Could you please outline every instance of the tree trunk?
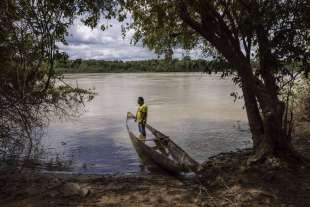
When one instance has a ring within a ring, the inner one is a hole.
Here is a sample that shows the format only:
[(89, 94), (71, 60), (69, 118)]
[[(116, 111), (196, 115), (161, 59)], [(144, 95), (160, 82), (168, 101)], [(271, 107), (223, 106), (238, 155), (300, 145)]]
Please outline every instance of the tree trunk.
[(180, 16), (182, 20), (214, 46), (227, 60), (237, 71), (241, 79), (241, 83), (245, 104), (248, 119), (253, 141), (254, 154), (249, 160), (250, 163), (263, 160), (269, 156), (283, 158), (296, 158), (289, 137), (288, 137), (282, 120), (285, 106), (278, 98), (278, 90), (273, 73), (273, 64), (269, 57), (271, 53), (268, 43), (268, 32), (262, 30), (258, 28), (258, 35), (260, 51), (260, 63), (263, 81), (255, 76), (249, 59), (244, 56), (240, 47), (240, 42), (232, 33), (220, 16), (208, 1), (200, 1), (201, 7), (200, 13), (202, 17), (201, 22), (197, 21), (191, 17), (185, 4), (181, 0), (180, 9)]
[[(267, 93), (272, 90), (265, 85), (258, 87), (258, 83), (255, 82), (251, 67), (248, 63), (244, 63), (238, 71), (241, 78), (243, 94), (249, 123), (252, 135), (254, 152), (253, 156), (249, 158), (249, 163), (258, 162), (264, 160), (268, 157), (276, 157), (281, 159), (290, 160), (288, 159), (296, 160), (297, 157), (293, 150), (290, 139), (285, 130), (283, 123), (284, 103), (280, 101), (275, 93)], [(259, 107), (261, 108), (261, 112), (259, 111)], [(240, 61), (239, 66), (240, 68)]]
[(263, 124), (259, 111), (257, 103), (256, 98), (249, 88), (246, 85), (242, 83), (242, 90), (244, 99), (245, 107), (248, 119), (250, 130), (252, 135), (253, 145), (254, 150), (258, 147), (264, 133)]
[[(282, 119), (283, 117), (285, 105), (279, 99), (275, 91), (275, 85), (271, 84), (265, 84), (255, 76), (248, 60), (244, 56), (234, 53), (230, 55), (225, 55), (226, 59), (236, 68), (241, 80), (241, 86), (243, 93), (246, 111), (250, 128), (252, 135), (254, 154), (249, 159), (249, 163), (258, 162), (264, 160), (268, 157), (276, 157), (287, 160), (290, 156), (294, 161), (296, 157), (289, 138), (285, 130)], [(222, 54), (229, 54), (229, 51), (223, 51)]]
[(249, 159), (249, 163), (261, 161), (268, 157), (275, 157), (286, 160), (295, 160), (293, 161), (299, 160), (294, 151), (289, 138), (283, 130), (279, 124), (281, 117), (271, 113), (263, 115), (264, 134), (261, 138), (259, 145), (256, 147), (254, 155)]
[[(252, 135), (254, 154), (249, 159), (249, 164), (265, 160), (268, 157), (276, 157), (285, 160), (292, 160), (296, 161), (300, 159), (294, 151), (289, 137), (285, 129), (285, 122), (283, 125), (283, 117), (285, 106), (285, 104), (279, 100), (277, 93), (275, 91), (275, 83), (266, 84), (257, 78), (254, 74), (253, 70), (249, 61), (244, 57), (235, 53), (231, 53), (222, 50), (222, 54), (229, 54), (224, 57), (236, 68), (241, 80), (241, 86), (243, 93), (246, 110), (249, 124)], [(267, 77), (270, 83), (272, 78)], [(265, 79), (268, 74), (265, 74)]]

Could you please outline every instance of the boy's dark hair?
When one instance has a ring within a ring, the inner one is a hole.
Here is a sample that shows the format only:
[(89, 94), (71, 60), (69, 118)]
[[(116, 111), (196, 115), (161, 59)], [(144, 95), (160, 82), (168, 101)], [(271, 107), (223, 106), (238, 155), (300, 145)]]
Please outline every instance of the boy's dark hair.
[(138, 97), (138, 100), (144, 102), (144, 98), (142, 97)]

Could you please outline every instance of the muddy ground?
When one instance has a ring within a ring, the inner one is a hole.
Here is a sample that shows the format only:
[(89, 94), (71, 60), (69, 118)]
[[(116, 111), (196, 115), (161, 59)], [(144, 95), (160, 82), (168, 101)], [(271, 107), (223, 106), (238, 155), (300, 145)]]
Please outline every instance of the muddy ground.
[[(32, 171), (20, 173), (4, 172), (0, 174), (0, 206), (11, 207), (79, 206), (124, 207), (132, 207), (137, 206), (146, 207), (171, 206), (176, 207), (181, 206), (187, 207), (206, 206), (210, 207), (217, 206), (237, 207), (245, 206), (306, 207), (310, 207), (310, 168), (303, 165), (287, 165), (276, 160), (267, 160), (264, 164), (249, 166), (245, 163), (252, 150), (243, 150), (241, 151), (221, 154), (209, 159), (204, 165), (204, 171), (200, 177), (177, 178), (166, 175), (120, 175), (116, 176), (45, 174), (36, 173)], [(310, 159), (310, 122), (297, 124), (295, 131), (299, 131), (295, 134), (294, 143), (297, 150)]]

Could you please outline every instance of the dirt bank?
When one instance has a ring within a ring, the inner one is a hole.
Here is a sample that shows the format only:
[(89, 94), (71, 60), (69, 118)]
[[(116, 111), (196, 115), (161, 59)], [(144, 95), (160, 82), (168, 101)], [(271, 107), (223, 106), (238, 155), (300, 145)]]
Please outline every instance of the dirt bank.
[(174, 178), (167, 176), (136, 176), (132, 175), (120, 176), (73, 175), (44, 175), (40, 174), (35, 176), (27, 177), (20, 177), (15, 180), (11, 179), (10, 183), (6, 180), (1, 180), (2, 187), (5, 181), (7, 185), (2, 189), (0, 206), (15, 207), (19, 206), (22, 207), (66, 206), (100, 206), (104, 207), (121, 206), (126, 206), (130, 207), (137, 206), (201, 206), (201, 202), (196, 190), (190, 185), (184, 183)]
[[(278, 160), (272, 159), (266, 161), (265, 163), (253, 166), (247, 166), (247, 157), (251, 154), (251, 150), (244, 150), (237, 152), (220, 154), (204, 163), (204, 174), (201, 180), (203, 184), (209, 191), (210, 197), (206, 200), (213, 202), (215, 206), (269, 206), (310, 207), (310, 170), (309, 166), (293, 164), (289, 165), (282, 163)], [(310, 159), (310, 122), (298, 122), (295, 128), (294, 138), (293, 142), (295, 149), (305, 157)]]
[[(276, 160), (268, 160), (263, 164), (252, 166), (247, 166), (246, 161), (252, 150), (241, 150), (243, 151), (220, 154), (208, 160), (204, 165), (204, 170), (200, 178), (180, 180), (169, 176), (156, 176), (128, 175), (117, 176), (42, 174), (30, 172), (12, 174), (8, 172), (0, 174), (0, 206), (11, 207), (79, 206), (124, 207), (142, 206), (140, 207), (177, 206), (187, 207), (206, 206), (211, 207), (215, 206), (226, 207), (253, 206), (306, 207), (310, 206), (310, 167), (295, 165), (289, 166)], [(310, 123), (300, 123), (296, 126), (294, 144), (297, 150), (310, 159)]]

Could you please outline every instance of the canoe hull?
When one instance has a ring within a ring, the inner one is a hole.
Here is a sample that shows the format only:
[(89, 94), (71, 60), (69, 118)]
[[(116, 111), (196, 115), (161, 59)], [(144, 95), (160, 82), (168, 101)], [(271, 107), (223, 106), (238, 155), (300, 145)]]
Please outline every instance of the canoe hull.
[(150, 147), (143, 142), (138, 139), (132, 132), (128, 132), (132, 143), (142, 163), (143, 164), (147, 166), (150, 165), (155, 165), (160, 168), (161, 168), (170, 173), (175, 174), (179, 174), (182, 170), (174, 161), (166, 157)]
[(128, 120), (134, 120), (135, 118), (132, 113), (128, 112), (126, 122), (127, 130), (132, 143), (142, 163), (147, 165), (151, 164), (156, 165), (162, 169), (170, 173), (176, 174), (180, 174), (182, 172), (197, 172), (200, 166), (200, 164), (192, 158), (182, 149), (167, 136), (162, 133), (149, 125), (150, 124), (146, 124), (146, 129), (150, 131), (154, 136), (156, 138), (146, 141), (153, 141), (157, 149), (154, 148), (146, 144), (146, 142), (141, 140), (129, 129)]

